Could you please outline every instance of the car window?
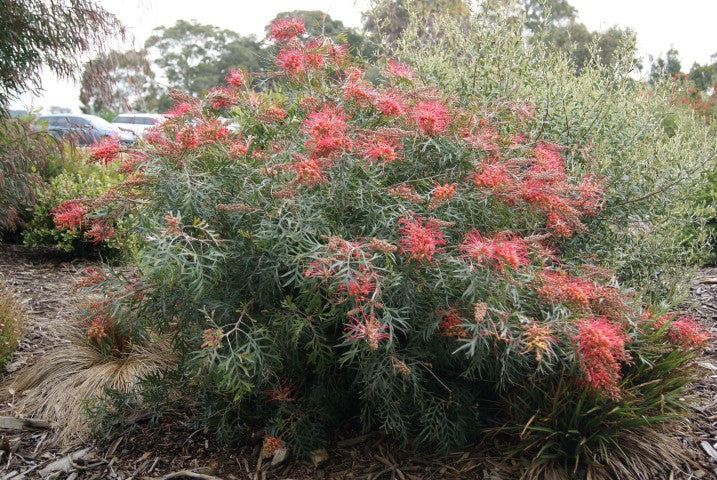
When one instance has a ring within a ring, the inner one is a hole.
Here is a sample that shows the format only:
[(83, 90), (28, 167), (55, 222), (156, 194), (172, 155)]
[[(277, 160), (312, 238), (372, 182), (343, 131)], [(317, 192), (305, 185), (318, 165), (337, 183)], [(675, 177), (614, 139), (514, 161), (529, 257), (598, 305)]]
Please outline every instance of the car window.
[(99, 117), (94, 116), (90, 116), (86, 118), (88, 118), (93, 126), (99, 129), (108, 130), (116, 130), (116, 127), (109, 122)]
[(85, 127), (90, 125), (90, 122), (84, 118), (80, 117), (65, 117), (67, 118), (67, 122), (72, 126), (80, 126)]
[(136, 119), (132, 116), (128, 116), (124, 115), (126, 116), (119, 116), (114, 119), (112, 123), (116, 123), (131, 124), (136, 122), (132, 121)]
[(159, 119), (148, 117), (144, 117), (142, 118), (137, 118), (135, 119), (137, 124), (144, 125), (154, 125), (157, 121)]
[(65, 117), (38, 117), (38, 121), (41, 125), (46, 123), (48, 127), (53, 127), (64, 126), (66, 125), (66, 121)]

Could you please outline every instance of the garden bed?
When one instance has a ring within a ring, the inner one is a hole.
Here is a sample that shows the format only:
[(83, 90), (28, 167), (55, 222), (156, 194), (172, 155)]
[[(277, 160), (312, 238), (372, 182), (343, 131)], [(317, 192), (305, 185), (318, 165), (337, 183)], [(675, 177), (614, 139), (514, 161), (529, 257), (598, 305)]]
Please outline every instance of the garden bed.
[[(140, 478), (305, 479), (314, 478), (337, 479), (350, 478), (373, 479), (439, 479), (488, 478), (496, 480), (514, 478), (514, 469), (520, 466), (519, 461), (495, 456), (494, 452), (505, 452), (505, 445), (484, 445), (480, 448), (443, 455), (425, 452), (411, 453), (378, 434), (362, 435), (349, 426), (327, 451), (325, 458), (316, 457), (318, 468), (309, 461), (285, 461), (273, 466), (271, 460), (260, 462), (261, 437), (247, 438), (239, 447), (216, 445), (211, 431), (193, 429), (182, 411), (163, 417), (159, 425), (153, 425), (142, 417), (136, 419), (136, 428), (110, 440), (102, 439), (68, 447), (59, 447), (51, 443), (53, 430), (30, 428), (0, 430), (0, 479), (41, 478)], [(11, 375), (62, 342), (56, 328), (67, 321), (76, 302), (74, 285), (86, 268), (97, 267), (96, 261), (73, 259), (48, 249), (32, 249), (11, 245), (0, 245), (0, 278), (19, 298), (30, 316), (25, 336), (5, 375)], [(691, 479), (696, 478), (717, 478), (717, 453), (713, 448), (717, 443), (717, 349), (712, 345), (706, 349), (699, 361), (704, 370), (703, 379), (694, 385), (692, 405), (694, 416), (687, 420), (681, 441), (688, 447), (691, 459), (676, 472), (655, 472), (655, 478)], [(693, 311), (717, 333), (717, 268), (705, 268), (699, 272), (692, 289)], [(6, 402), (0, 409), (0, 416), (14, 416), (13, 402)]]

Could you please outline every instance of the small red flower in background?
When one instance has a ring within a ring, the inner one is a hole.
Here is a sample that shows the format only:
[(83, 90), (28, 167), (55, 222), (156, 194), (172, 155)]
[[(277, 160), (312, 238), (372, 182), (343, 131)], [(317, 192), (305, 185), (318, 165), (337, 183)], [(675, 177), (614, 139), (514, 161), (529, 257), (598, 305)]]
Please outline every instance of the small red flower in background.
[(297, 18), (278, 18), (270, 26), (271, 30), (269, 37), (281, 42), (290, 40), (305, 32), (305, 24), (303, 19)]
[(432, 135), (444, 133), (448, 125), (450, 118), (450, 114), (447, 107), (440, 101), (435, 100), (431, 101), (423, 101), (416, 104), (413, 110), (413, 119), (424, 135)]
[(208, 328), (203, 331), (203, 342), (200, 348), (207, 349), (217, 349), (221, 343), (224, 336), (224, 331), (220, 328)]
[(456, 308), (452, 307), (445, 310), (437, 312), (441, 319), (438, 325), (439, 330), (441, 334), (446, 337), (465, 338), (469, 336), (468, 332), (465, 329), (462, 324), (466, 322), (464, 319)]
[(457, 187), (457, 183), (448, 183), (442, 184), (434, 183), (434, 189), (431, 195), (428, 208), (432, 210), (436, 208), (439, 205), (451, 199), (454, 195)]
[(266, 122), (271, 123), (279, 121), (283, 119), (288, 115), (287, 111), (275, 105), (272, 105), (264, 110), (259, 116), (261, 120)]
[(595, 297), (598, 287), (594, 281), (585, 278), (572, 276), (565, 272), (546, 269), (538, 275), (542, 284), (537, 290), (538, 295), (544, 299), (551, 302), (567, 302), (583, 308), (589, 308), (591, 300)]
[(268, 401), (285, 402), (290, 402), (296, 400), (291, 396), (296, 389), (287, 382), (281, 380), (272, 390), (267, 390), (263, 393), (268, 397)]
[(423, 203), (424, 200), (422, 196), (418, 194), (413, 186), (409, 184), (402, 184), (390, 187), (389, 187), (388, 191), (390, 195), (397, 197), (409, 202), (418, 204)]
[(243, 71), (239, 69), (230, 69), (229, 72), (225, 78), (225, 81), (236, 88), (240, 88), (245, 85), (246, 79)]
[(177, 134), (177, 140), (182, 148), (189, 150), (197, 147), (199, 143), (199, 137), (198, 133), (196, 129), (193, 125), (185, 125)]
[(483, 236), (480, 232), (474, 229), (465, 235), (461, 248), (465, 253), (465, 257), (471, 258), (479, 263), (486, 261), (495, 265), (498, 269), (503, 270), (507, 264), (514, 269), (529, 263), (528, 252), (528, 245), (525, 240), (509, 232), (501, 232), (492, 237)]
[(100, 343), (103, 338), (107, 337), (107, 332), (108, 326), (105, 318), (100, 316), (96, 316), (91, 318), (89, 327), (86, 333), (88, 338), (96, 343)]
[(384, 115), (389, 116), (396, 116), (401, 115), (408, 110), (408, 105), (405, 99), (399, 92), (387, 92), (376, 96), (373, 99), (373, 103), (376, 109), (380, 111)]
[(229, 107), (236, 104), (238, 100), (236, 91), (234, 89), (223, 86), (218, 86), (211, 89), (207, 95), (206, 100), (212, 108), (219, 109)]
[(344, 328), (348, 338), (353, 339), (366, 339), (371, 349), (376, 351), (380, 340), (389, 338), (389, 334), (386, 332), (388, 325), (382, 322), (381, 324), (372, 310), (368, 315), (364, 312), (361, 313), (361, 318), (354, 316), (351, 318), (349, 324)]
[(66, 200), (51, 210), (51, 215), (56, 227), (59, 230), (81, 228), (87, 212), (87, 207), (80, 200)]
[(84, 234), (85, 236), (91, 244), (96, 245), (107, 239), (114, 237), (115, 232), (112, 226), (103, 221), (99, 220), (93, 220), (89, 228)]
[(392, 58), (393, 59), (389, 59), (386, 70), (389, 75), (393, 77), (406, 79), (413, 80), (415, 76), (413, 69), (409, 66), (398, 61)]
[(361, 138), (357, 145), (360, 154), (365, 158), (373, 162), (380, 160), (382, 161), (382, 166), (396, 161), (402, 159), (403, 144), (393, 138), (380, 135), (374, 135)]
[(696, 349), (701, 347), (713, 336), (708, 332), (706, 332), (704, 327), (692, 315), (682, 315), (673, 322), (669, 327), (669, 338), (671, 343), (680, 345), (687, 349)]
[(118, 137), (104, 137), (93, 143), (89, 148), (89, 154), (91, 161), (107, 165), (117, 158), (121, 152), (122, 148)]
[(576, 344), (577, 356), (586, 382), (592, 389), (602, 392), (614, 399), (620, 398), (619, 382), (622, 377), (621, 371), (621, 362), (630, 362), (629, 353), (625, 349), (625, 343), (629, 340), (618, 324), (613, 323), (602, 317), (591, 317), (582, 320), (579, 324), (577, 335), (573, 339)]
[(190, 103), (185, 101), (175, 102), (173, 106), (163, 114), (169, 117), (177, 118), (187, 114), (195, 110), (196, 106)]
[(277, 450), (284, 448), (284, 442), (278, 437), (266, 435), (265, 434), (261, 451), (262, 456), (266, 458), (274, 455)]
[(418, 217), (402, 217), (399, 221), (399, 232), (401, 235), (399, 242), (401, 252), (408, 254), (411, 260), (424, 261), (429, 261), (433, 259), (434, 255), (442, 250), (441, 246), (446, 244), (445, 237), (441, 230), (439, 222), (433, 218), (426, 219)]

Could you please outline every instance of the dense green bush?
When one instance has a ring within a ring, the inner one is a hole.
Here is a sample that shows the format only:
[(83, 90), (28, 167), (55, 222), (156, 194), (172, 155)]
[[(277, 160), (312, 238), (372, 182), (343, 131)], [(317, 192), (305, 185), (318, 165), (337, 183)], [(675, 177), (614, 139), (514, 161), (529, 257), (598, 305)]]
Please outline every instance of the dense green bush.
[(55, 215), (58, 211), (58, 207), (74, 200), (100, 195), (122, 180), (119, 164), (104, 165), (91, 161), (85, 149), (69, 148), (63, 159), (48, 163), (46, 185), (37, 194), (31, 217), (23, 232), (23, 242), (28, 245), (56, 245), (66, 251), (80, 253), (94, 251), (98, 249), (119, 248), (117, 242), (109, 239), (96, 239), (91, 233), (92, 220), (88, 219), (81, 225), (64, 227), (56, 222)]
[(32, 208), (38, 191), (44, 187), (43, 175), (47, 160), (56, 159), (62, 155), (62, 146), (50, 135), (45, 131), (37, 130), (28, 120), (0, 117), (0, 234), (22, 227), (28, 218), (28, 211)]
[[(446, 449), (477, 441), (496, 428), (514, 441), (529, 436), (523, 447), (538, 465), (551, 462), (600, 473), (615, 453), (629, 456), (616, 441), (683, 412), (682, 387), (690, 379), (691, 358), (708, 339), (693, 318), (664, 313), (664, 305), (649, 306), (633, 291), (622, 290), (613, 272), (600, 266), (628, 254), (633, 256), (617, 266), (638, 265), (629, 246), (620, 250), (621, 232), (615, 222), (614, 182), (626, 182), (617, 159), (604, 168), (592, 145), (551, 143), (560, 132), (557, 122), (549, 129), (531, 102), (446, 94), (437, 87), (419, 80), (409, 66), (390, 59), (376, 85), (367, 81), (342, 48), (323, 38), (303, 38), (301, 21), (282, 19), (274, 26), (273, 37), (279, 45), (274, 89), (259, 94), (248, 87), (245, 72), (234, 71), (201, 101), (179, 94), (170, 119), (148, 135), (145, 147), (134, 153), (135, 171), (128, 181), (85, 205), (114, 219), (132, 214), (134, 231), (142, 241), (137, 250), (138, 279), (93, 274), (85, 284), (106, 295), (90, 313), (92, 340), (111, 343), (115, 331), (138, 342), (158, 333), (170, 335), (181, 360), (176, 371), (149, 383), (174, 389), (196, 400), (200, 420), (226, 439), (257, 426), (265, 429), (265, 454), (284, 444), (303, 454), (324, 443), (331, 428), (352, 417), (365, 428), (378, 428), (412, 444)], [(644, 159), (633, 166), (654, 178), (671, 171), (654, 172)], [(241, 127), (232, 132), (220, 117), (230, 117)], [(619, 207), (629, 218), (639, 201)]]
[(594, 262), (616, 268), (623, 283), (643, 290), (660, 300), (687, 276), (684, 271), (704, 259), (706, 237), (704, 224), (710, 217), (709, 212), (696, 208), (690, 197), (708, 183), (703, 172), (716, 171), (717, 147), (714, 134), (690, 111), (672, 103), (674, 92), (670, 81), (652, 87), (634, 78), (634, 52), (626, 46), (618, 53), (614, 66), (592, 61), (577, 74), (573, 64), (563, 53), (545, 46), (539, 41), (525, 42), (521, 21), (495, 10), (491, 15), (475, 15), (467, 28), (465, 21), (458, 25), (447, 19), (442, 22), (435, 38), (419, 38), (422, 27), (412, 20), (413, 27), (406, 30), (397, 55), (415, 65), (422, 79), (440, 84), (450, 92), (480, 104), (531, 101), (535, 106), (536, 122), (526, 126), (525, 134), (530, 138), (538, 136), (570, 147), (566, 162), (569, 170), (578, 173), (587, 168), (605, 179), (605, 203), (601, 213), (587, 220), (591, 235), (577, 236), (562, 247), (563, 260), (582, 263), (588, 256)]

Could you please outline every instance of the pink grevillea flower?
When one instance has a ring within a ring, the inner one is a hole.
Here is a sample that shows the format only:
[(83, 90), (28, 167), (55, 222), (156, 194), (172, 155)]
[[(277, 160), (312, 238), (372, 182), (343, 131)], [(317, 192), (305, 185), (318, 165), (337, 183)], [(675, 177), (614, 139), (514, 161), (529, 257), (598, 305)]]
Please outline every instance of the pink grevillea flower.
[(78, 200), (66, 200), (52, 209), (51, 214), (56, 227), (59, 230), (81, 228), (87, 212), (87, 208), (84, 203)]
[(393, 138), (380, 135), (365, 136), (357, 145), (360, 154), (365, 158), (372, 162), (381, 161), (383, 166), (401, 159), (403, 151), (403, 144)]
[(603, 392), (613, 399), (620, 398), (619, 382), (622, 377), (621, 370), (621, 362), (630, 362), (629, 353), (625, 349), (625, 344), (629, 340), (619, 325), (613, 323), (602, 317), (589, 317), (579, 322), (578, 332), (574, 338), (577, 356), (586, 384), (595, 391)]
[(371, 349), (376, 350), (380, 341), (384, 339), (388, 339), (390, 335), (386, 332), (388, 325), (384, 323), (380, 323), (373, 311), (368, 314), (362, 311), (361, 318), (355, 316), (350, 319), (349, 323), (345, 328), (345, 332), (350, 339), (366, 339)]
[(435, 183), (433, 192), (431, 193), (431, 197), (429, 203), (429, 209), (435, 209), (439, 205), (451, 199), (455, 194), (457, 186), (457, 183), (449, 183), (441, 184)]
[(271, 30), (269, 37), (281, 42), (284, 42), (292, 39), (305, 32), (305, 24), (303, 19), (297, 18), (278, 18), (270, 26)]
[(393, 77), (406, 79), (413, 80), (415, 76), (413, 69), (409, 66), (394, 59), (389, 59), (386, 70), (389, 75)]
[(436, 253), (442, 251), (441, 246), (446, 244), (445, 237), (441, 230), (439, 222), (433, 218), (424, 219), (419, 217), (404, 217), (399, 220), (399, 232), (401, 235), (399, 242), (401, 252), (407, 254), (411, 260), (424, 261), (431, 261)]
[(122, 149), (119, 138), (112, 136), (114, 137), (104, 137), (92, 144), (89, 148), (90, 159), (94, 162), (106, 165), (110, 163), (118, 157)]
[(246, 79), (243, 71), (239, 69), (230, 69), (229, 72), (225, 78), (225, 81), (236, 88), (240, 88), (245, 85)]
[(90, 226), (84, 234), (90, 243), (95, 245), (100, 243), (105, 240), (112, 238), (115, 234), (113, 227), (105, 222), (100, 220), (93, 220)]
[(305, 58), (304, 51), (299, 48), (288, 46), (279, 51), (276, 56), (275, 61), (276, 65), (292, 76), (296, 76), (306, 70)]
[(182, 101), (178, 102), (175, 102), (173, 106), (163, 114), (173, 118), (180, 117), (191, 112), (195, 110), (196, 106), (186, 101)]
[(373, 100), (374, 107), (384, 115), (387, 116), (398, 116), (403, 114), (409, 109), (406, 101), (400, 93), (396, 92), (386, 92), (374, 97)]
[(476, 172), (473, 177), (474, 184), (478, 187), (491, 189), (501, 187), (506, 187), (516, 182), (515, 178), (504, 164), (496, 162), (491, 163), (483, 163), (479, 165)]
[(673, 322), (669, 327), (669, 338), (671, 343), (680, 345), (687, 349), (696, 349), (702, 347), (713, 336), (708, 332), (706, 332), (703, 326), (692, 315), (682, 315)]
[(261, 451), (262, 457), (266, 458), (273, 456), (276, 451), (280, 449), (284, 448), (284, 442), (280, 438), (275, 436), (266, 435), (265, 434)]
[(439, 332), (446, 337), (461, 338), (465, 338), (469, 336), (469, 334), (463, 326), (465, 320), (457, 309), (453, 307), (451, 307), (446, 310), (439, 311), (438, 314), (441, 319), (438, 325)]
[(546, 269), (538, 275), (542, 284), (537, 290), (538, 295), (544, 299), (554, 303), (565, 302), (581, 307), (586, 308), (590, 307), (590, 301), (595, 298), (598, 287), (595, 282), (586, 278), (572, 276), (565, 272)]
[(440, 134), (444, 133), (448, 125), (450, 118), (450, 114), (448, 108), (441, 101), (436, 100), (432, 101), (425, 101), (419, 102), (414, 106), (412, 118), (423, 134), (428, 135)]
[(465, 257), (473, 259), (479, 263), (486, 262), (496, 266), (499, 270), (503, 270), (507, 264), (514, 269), (529, 263), (528, 250), (528, 245), (525, 240), (509, 232), (501, 232), (492, 237), (488, 237), (483, 235), (475, 229), (466, 234), (460, 248), (464, 253)]

